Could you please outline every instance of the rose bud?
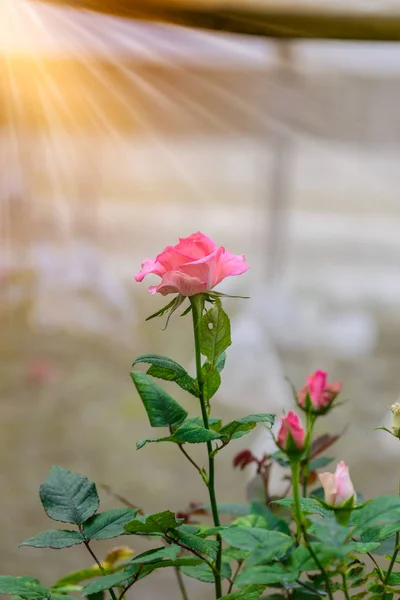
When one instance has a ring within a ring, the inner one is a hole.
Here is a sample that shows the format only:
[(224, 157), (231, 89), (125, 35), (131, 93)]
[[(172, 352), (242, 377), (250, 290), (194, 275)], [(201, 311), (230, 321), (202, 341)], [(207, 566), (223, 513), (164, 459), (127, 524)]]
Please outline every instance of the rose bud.
[(318, 414), (322, 414), (328, 411), (335, 399), (342, 389), (342, 385), (340, 382), (334, 383), (327, 383), (327, 373), (318, 369), (315, 373), (308, 375), (305, 386), (297, 393), (297, 401), (301, 408), (307, 412), (312, 412)]
[(393, 435), (399, 438), (400, 438), (400, 403), (396, 403), (391, 406), (392, 418), (392, 429)]
[(354, 507), (356, 500), (356, 494), (349, 473), (349, 469), (342, 460), (338, 464), (335, 473), (324, 472), (318, 475), (319, 479), (324, 490), (326, 504), (331, 507), (338, 508), (345, 506), (348, 508)]
[(244, 255), (234, 255), (223, 247), (219, 247), (209, 238), (198, 231), (185, 238), (180, 238), (177, 245), (168, 247), (154, 259), (147, 259), (142, 263), (140, 272), (135, 275), (135, 280), (140, 283), (147, 274), (154, 274), (162, 278), (159, 285), (149, 287), (149, 291), (153, 294), (157, 292), (163, 295), (176, 294), (189, 297), (198, 294), (208, 292), (228, 276), (239, 275), (247, 271), (250, 267), (246, 264)]
[(302, 426), (298, 415), (294, 411), (289, 411), (287, 415), (281, 418), (280, 427), (277, 439), (277, 444), (281, 450), (289, 454), (297, 454), (302, 452), (304, 448), (305, 436), (305, 431)]

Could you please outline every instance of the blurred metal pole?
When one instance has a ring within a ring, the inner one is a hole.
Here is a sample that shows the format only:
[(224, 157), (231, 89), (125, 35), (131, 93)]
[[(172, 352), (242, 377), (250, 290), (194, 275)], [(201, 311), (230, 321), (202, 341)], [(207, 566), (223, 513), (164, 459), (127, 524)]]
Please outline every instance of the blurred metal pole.
[(267, 276), (269, 281), (275, 281), (282, 276), (286, 260), (288, 241), (288, 224), (291, 196), (292, 154), (293, 150), (291, 136), (288, 124), (293, 106), (289, 97), (290, 89), (289, 84), (292, 76), (293, 68), (293, 47), (287, 42), (277, 42), (276, 46), (279, 60), (276, 76), (276, 82), (280, 89), (278, 96), (278, 106), (277, 111), (274, 115), (275, 125), (272, 135), (272, 161), (270, 195), (270, 201), (266, 203), (268, 229), (266, 249), (267, 255)]

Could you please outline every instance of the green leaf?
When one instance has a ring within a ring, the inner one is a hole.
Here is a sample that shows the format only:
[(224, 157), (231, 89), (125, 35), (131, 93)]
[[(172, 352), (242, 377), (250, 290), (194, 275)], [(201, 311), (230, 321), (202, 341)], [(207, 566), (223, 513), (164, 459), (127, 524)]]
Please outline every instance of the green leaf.
[(311, 460), (309, 464), (309, 472), (311, 472), (317, 469), (326, 467), (329, 464), (334, 460), (334, 458), (321, 456)]
[(124, 571), (119, 572), (101, 577), (95, 581), (89, 584), (83, 588), (83, 595), (86, 596), (97, 593), (115, 586), (120, 585), (123, 583), (128, 583), (130, 578), (132, 579), (134, 575), (130, 575)]
[(191, 549), (201, 554), (204, 554), (214, 559), (216, 558), (217, 553), (219, 545), (219, 542), (212, 540), (207, 540), (200, 537), (196, 535), (184, 532), (178, 530), (174, 530), (171, 535), (182, 544)]
[[(317, 514), (323, 517), (331, 517), (333, 512), (323, 507), (318, 501), (311, 498), (301, 498), (301, 506), (303, 513), (308, 514)], [(292, 510), (293, 508), (293, 498), (282, 498), (274, 501), (274, 503), (285, 507)]]
[(218, 358), (215, 364), (215, 367), (218, 372), (221, 373), (225, 366), (226, 360), (226, 353), (224, 352), (222, 352)]
[(209, 363), (205, 363), (202, 368), (203, 376), (203, 390), (205, 397), (207, 401), (211, 399), (215, 394), (218, 390), (221, 384), (221, 377), (217, 369), (212, 367)]
[(299, 575), (298, 570), (292, 570), (278, 563), (277, 564), (265, 566), (254, 566), (249, 569), (244, 570), (243, 572), (239, 574), (235, 581), (235, 585), (238, 587), (243, 587), (256, 584), (258, 585), (285, 584), (295, 581)]
[(230, 439), (237, 439), (241, 437), (247, 433), (254, 428), (257, 424), (262, 422), (267, 423), (272, 427), (273, 423), (274, 423), (275, 415), (269, 414), (253, 414), (235, 420), (222, 427), (219, 432), (220, 434), (229, 438)]
[[(248, 515), (251, 511), (250, 504), (246, 503), (240, 503), (224, 502), (226, 503), (220, 502), (222, 503), (218, 503), (218, 511), (220, 514), (235, 515), (239, 516)], [(212, 507), (208, 504), (203, 506), (209, 509)]]
[(70, 585), (72, 586), (83, 582), (100, 576), (101, 572), (98, 566), (94, 565), (93, 567), (79, 570), (71, 573), (62, 578), (55, 583), (52, 587), (52, 589), (63, 588)]
[(133, 371), (131, 377), (141, 398), (149, 418), (150, 424), (154, 427), (166, 427), (179, 425), (187, 416), (187, 412), (166, 392), (146, 375), (142, 373)]
[(220, 600), (258, 600), (265, 588), (265, 586), (253, 585), (249, 585), (251, 586), (247, 586), (241, 590), (223, 596)]
[(286, 521), (276, 516), (269, 507), (264, 504), (257, 502), (252, 502), (251, 506), (251, 510), (253, 515), (261, 516), (265, 520), (267, 529), (276, 530), (286, 534), (290, 536), (290, 532), (288, 524)]
[(164, 559), (174, 560), (178, 555), (182, 549), (178, 545), (172, 544), (172, 545), (155, 549), (152, 549), (141, 554), (135, 557), (131, 560), (129, 564), (143, 564), (161, 560)]
[[(215, 581), (214, 574), (212, 570), (209, 565), (204, 562), (196, 566), (190, 567), (182, 567), (181, 569), (184, 574), (190, 577), (206, 583), (212, 583)], [(231, 570), (229, 564), (223, 563), (221, 570), (221, 575), (222, 579), (228, 579), (231, 575)]]
[(239, 549), (252, 551), (261, 544), (268, 541), (273, 533), (278, 533), (269, 531), (269, 530), (257, 527), (245, 527), (233, 525), (220, 533), (225, 542), (234, 547)]
[(83, 534), (87, 540), (93, 539), (100, 540), (115, 538), (126, 534), (124, 526), (136, 517), (138, 509), (124, 508), (117, 509), (113, 509), (93, 516), (83, 525)]
[(271, 562), (275, 562), (283, 559), (294, 545), (294, 541), (292, 537), (276, 531), (269, 531), (269, 537), (252, 551), (246, 561), (246, 565), (256, 565), (267, 564)]
[(201, 353), (208, 359), (212, 366), (216, 364), (218, 357), (231, 345), (230, 326), (229, 318), (223, 309), (220, 301), (218, 301), (203, 315), (201, 322)]
[(140, 516), (126, 524), (124, 528), (127, 533), (134, 534), (165, 534), (170, 529), (174, 529), (180, 525), (183, 521), (182, 519), (176, 519), (175, 514), (168, 510), (167, 511)]
[(201, 425), (197, 423), (198, 417), (190, 418), (180, 425), (172, 435), (160, 438), (150, 438), (138, 441), (136, 444), (137, 449), (140, 449), (147, 443), (171, 442), (180, 444), (187, 443), (202, 443), (218, 439), (222, 437), (219, 433), (206, 429)]
[(76, 531), (56, 530), (51, 530), (42, 532), (37, 535), (23, 541), (19, 546), (30, 546), (38, 548), (46, 548), (59, 549), (72, 547), (72, 546), (81, 544), (84, 540), (82, 534)]
[(45, 482), (40, 486), (39, 493), (42, 504), (48, 516), (54, 520), (81, 525), (97, 511), (99, 506), (99, 499), (95, 484), (83, 476), (58, 466), (53, 466), (50, 470)]
[(355, 552), (361, 554), (367, 554), (374, 551), (375, 550), (380, 547), (380, 543), (378, 542), (351, 542), (348, 544), (352, 547), (352, 552)]
[(397, 523), (400, 530), (400, 498), (396, 496), (392, 496), (386, 495), (371, 501), (362, 508), (353, 513), (355, 528), (355, 533), (362, 534), (372, 527), (380, 525), (380, 526)]
[(0, 576), (0, 594), (10, 595), (15, 595), (26, 600), (40, 600), (50, 598), (51, 594), (50, 590), (40, 585), (39, 580), (29, 577)]
[(183, 389), (198, 397), (199, 393), (197, 387), (196, 380), (192, 378), (182, 366), (170, 358), (158, 355), (150, 354), (146, 354), (138, 357), (134, 362), (132, 366), (141, 363), (151, 364), (152, 366), (148, 369), (147, 374), (164, 380), (174, 382)]
[(170, 302), (165, 306), (151, 315), (144, 320), (148, 321), (158, 316), (162, 316), (167, 310), (171, 309), (175, 306), (177, 298), (178, 297), (174, 297), (172, 301)]

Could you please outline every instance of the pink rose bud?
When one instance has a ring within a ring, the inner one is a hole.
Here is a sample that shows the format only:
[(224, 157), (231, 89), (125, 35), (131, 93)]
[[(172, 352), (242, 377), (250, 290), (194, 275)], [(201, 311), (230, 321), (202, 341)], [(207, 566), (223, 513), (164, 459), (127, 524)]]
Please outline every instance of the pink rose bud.
[(277, 442), (278, 446), (284, 451), (289, 451), (297, 450), (301, 451), (303, 449), (305, 438), (305, 432), (300, 422), (299, 416), (294, 411), (289, 411), (287, 415), (281, 418), (280, 428), (278, 433)]
[(184, 296), (189, 296), (210, 291), (226, 277), (241, 274), (248, 270), (249, 266), (245, 263), (245, 255), (235, 255), (221, 247), (217, 247), (213, 241), (202, 233), (198, 232), (186, 238), (180, 238), (177, 245), (168, 247), (154, 259), (147, 259), (142, 263), (140, 272), (135, 275), (135, 280), (140, 283), (147, 274), (154, 274), (162, 278), (160, 285), (148, 287), (151, 294), (158, 292), (164, 296), (170, 294), (180, 294)]
[(391, 406), (392, 418), (392, 430), (393, 434), (397, 437), (400, 437), (400, 403), (396, 403)]
[(324, 490), (326, 504), (327, 504), (333, 507), (339, 507), (348, 502), (353, 498), (353, 506), (355, 503), (356, 497), (355, 492), (349, 473), (349, 469), (342, 460), (338, 464), (335, 473), (324, 472), (318, 475), (319, 479)]
[(333, 383), (327, 383), (327, 373), (318, 369), (317, 371), (307, 377), (306, 384), (299, 392), (297, 396), (298, 403), (302, 408), (307, 410), (309, 403), (314, 412), (323, 412), (327, 410), (341, 390), (342, 386), (341, 382)]

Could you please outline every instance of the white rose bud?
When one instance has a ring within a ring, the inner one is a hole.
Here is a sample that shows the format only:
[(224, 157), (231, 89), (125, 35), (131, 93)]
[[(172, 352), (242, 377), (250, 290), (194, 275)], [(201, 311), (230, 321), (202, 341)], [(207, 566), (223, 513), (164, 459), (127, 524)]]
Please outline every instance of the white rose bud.
[(392, 418), (392, 431), (395, 436), (400, 438), (400, 402), (396, 403), (391, 406)]

